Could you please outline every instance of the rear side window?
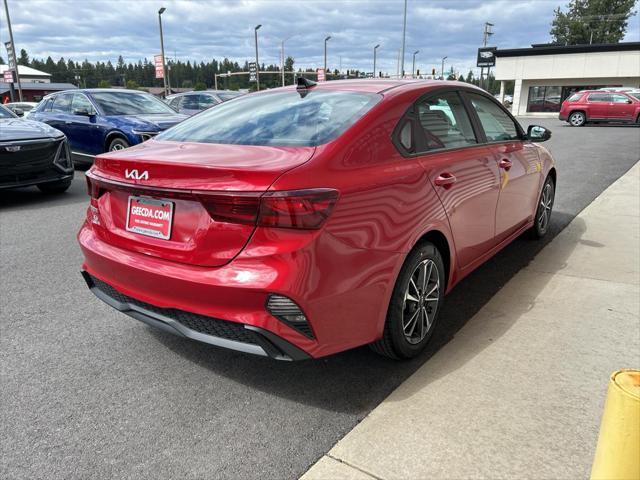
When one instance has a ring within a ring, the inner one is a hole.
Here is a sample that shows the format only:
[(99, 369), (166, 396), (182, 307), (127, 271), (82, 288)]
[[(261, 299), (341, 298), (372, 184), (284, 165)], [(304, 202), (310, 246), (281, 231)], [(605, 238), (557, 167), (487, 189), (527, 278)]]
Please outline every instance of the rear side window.
[(157, 140), (208, 143), (277, 146), (315, 146), (332, 141), (340, 135), (378, 102), (382, 96), (376, 94), (345, 91), (336, 91), (318, 89), (304, 92), (290, 91), (273, 93), (269, 92), (244, 96), (230, 102), (224, 102), (169, 129), (156, 137)]
[(180, 105), (180, 108), (184, 109), (193, 110), (197, 110), (199, 109), (199, 105), (198, 100), (199, 95), (186, 95), (182, 97), (182, 101)]
[(511, 118), (501, 107), (491, 100), (481, 95), (470, 93), (468, 95), (472, 105), (477, 114), (486, 136), (488, 142), (507, 141), (520, 139), (519, 131), (515, 123)]
[(53, 104), (51, 110), (52, 112), (63, 113), (70, 113), (71, 109), (71, 105), (73, 97), (73, 94), (61, 94), (56, 96), (53, 100)]
[(470, 145), (476, 144), (477, 142), (470, 120), (460, 97), (456, 92), (450, 92), (434, 96), (417, 104), (417, 117), (419, 128), (419, 132), (423, 134), (425, 150), (431, 150), (445, 148), (458, 148)]
[(181, 97), (175, 97), (173, 98), (169, 99), (167, 103), (173, 108), (177, 110), (179, 108), (179, 104)]
[(591, 102), (610, 102), (611, 100), (611, 95), (609, 94), (603, 94), (598, 93), (594, 94), (590, 94), (588, 97), (588, 101)]
[(582, 96), (582, 94), (578, 93), (574, 93), (566, 100), (569, 102), (575, 102), (579, 101)]
[(198, 105), (200, 110), (204, 110), (213, 106), (219, 103), (215, 98), (210, 95), (202, 94), (198, 96)]

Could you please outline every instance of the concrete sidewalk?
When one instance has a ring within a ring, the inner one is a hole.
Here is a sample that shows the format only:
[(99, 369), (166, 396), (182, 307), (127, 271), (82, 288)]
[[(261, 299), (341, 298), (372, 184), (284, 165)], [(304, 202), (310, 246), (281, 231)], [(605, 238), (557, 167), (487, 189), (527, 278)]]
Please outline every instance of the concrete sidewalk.
[(636, 165), (593, 202), (530, 263), (499, 291), (447, 344), (303, 475), (302, 479), (418, 479), (521, 478), (573, 479), (589, 477), (610, 372), (622, 368), (640, 368), (640, 163)]

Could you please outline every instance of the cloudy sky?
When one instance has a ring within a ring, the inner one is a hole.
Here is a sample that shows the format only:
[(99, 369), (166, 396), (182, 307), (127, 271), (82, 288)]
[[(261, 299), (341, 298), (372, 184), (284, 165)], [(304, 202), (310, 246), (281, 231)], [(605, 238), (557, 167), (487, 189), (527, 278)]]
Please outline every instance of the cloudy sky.
[[(317, 67), (323, 64), (323, 39), (329, 34), (328, 62), (329, 68), (354, 68), (371, 71), (373, 46), (379, 43), (378, 68), (395, 74), (402, 34), (403, 0), (82, 0), (8, 0), (16, 46), (27, 50), (32, 57), (115, 61), (120, 53), (128, 62), (148, 58), (159, 52), (158, 10), (162, 5), (167, 9), (163, 16), (166, 55), (183, 60), (204, 60), (227, 57), (243, 63), (254, 56), (253, 26), (262, 24), (259, 34), (260, 62), (279, 63), (281, 41), (289, 37), (285, 45), (286, 54), (295, 57), (297, 67)], [(435, 67), (439, 70), (441, 57), (448, 56), (446, 66), (465, 73), (474, 66), (476, 50), (481, 44), (484, 21), (489, 21), (495, 25), (491, 43), (500, 48), (526, 47), (533, 43), (544, 43), (550, 40), (548, 32), (554, 9), (568, 0), (408, 0), (407, 31), (405, 70), (410, 71), (412, 54), (417, 49), (417, 69), (428, 71)], [(626, 41), (639, 41), (640, 35), (636, 18), (632, 18)], [(0, 17), (0, 41), (8, 40), (6, 21), (3, 8)], [(4, 48), (0, 55), (6, 58)]]

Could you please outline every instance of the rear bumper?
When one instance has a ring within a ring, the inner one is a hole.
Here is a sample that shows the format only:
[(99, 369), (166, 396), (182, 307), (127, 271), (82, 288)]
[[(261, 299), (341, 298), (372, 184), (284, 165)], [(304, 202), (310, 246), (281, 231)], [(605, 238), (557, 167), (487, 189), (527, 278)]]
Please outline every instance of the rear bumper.
[(558, 117), (560, 121), (566, 121), (568, 117), (566, 114), (561, 112)]
[(83, 271), (82, 274), (90, 290), (100, 299), (115, 309), (147, 324), (173, 334), (219, 347), (251, 354), (270, 357), (277, 360), (303, 360), (311, 358), (308, 354), (281, 338), (261, 328), (199, 315), (179, 310), (159, 308), (134, 299), (119, 292), (110, 285)]
[(7, 189), (25, 187), (67, 180), (72, 180), (74, 176), (73, 174), (63, 174), (52, 171), (46, 171), (44, 172), (33, 172), (27, 175), (24, 174), (13, 179), (0, 178), (0, 189)]

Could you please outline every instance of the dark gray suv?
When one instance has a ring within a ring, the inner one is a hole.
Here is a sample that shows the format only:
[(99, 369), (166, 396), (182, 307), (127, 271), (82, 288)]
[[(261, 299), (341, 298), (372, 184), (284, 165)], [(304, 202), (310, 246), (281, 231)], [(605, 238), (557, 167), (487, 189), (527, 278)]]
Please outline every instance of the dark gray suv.
[(176, 94), (168, 96), (165, 100), (169, 105), (177, 111), (182, 114), (191, 116), (218, 104), (233, 99), (243, 94), (239, 92), (230, 90), (208, 90), (204, 91), (198, 91)]

